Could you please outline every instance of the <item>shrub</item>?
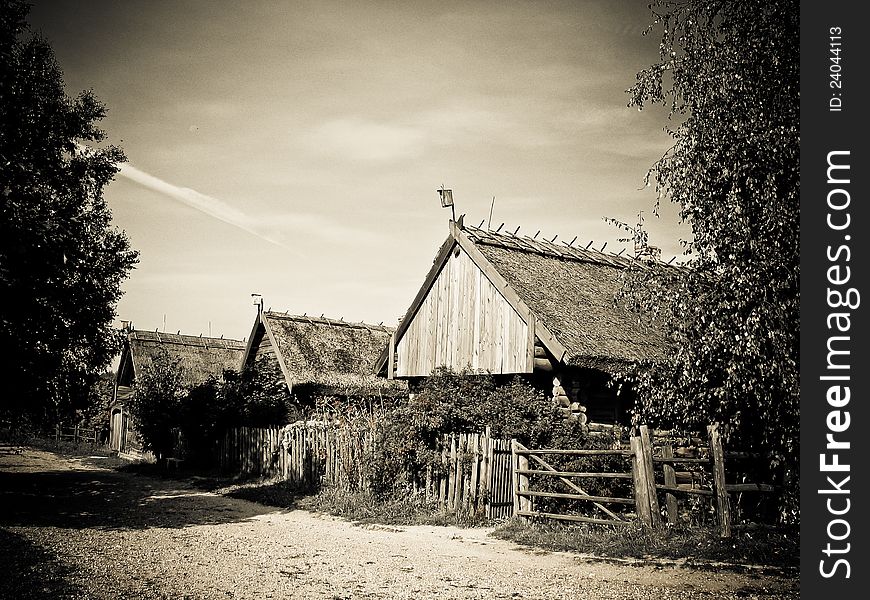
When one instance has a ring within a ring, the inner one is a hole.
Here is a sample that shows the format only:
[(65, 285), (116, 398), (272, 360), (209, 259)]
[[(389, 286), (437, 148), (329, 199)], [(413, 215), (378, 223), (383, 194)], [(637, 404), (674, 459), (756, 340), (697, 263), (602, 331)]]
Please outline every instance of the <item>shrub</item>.
[(522, 443), (533, 447), (556, 446), (576, 447), (585, 441), (585, 433), (579, 423), (565, 420), (551, 399), (519, 376), (500, 383), (492, 375), (478, 375), (465, 371), (457, 373), (442, 368), (435, 371), (405, 403), (389, 408), (357, 412), (358, 418), (364, 418), (372, 440), (371, 448), (367, 457), (369, 478), (367, 483), (373, 492), (382, 497), (406, 496), (412, 489), (423, 486), (427, 470), (433, 477), (438, 475), (442, 467), (440, 456), (443, 436), (449, 433), (480, 432), (489, 427), (494, 437), (515, 438)]

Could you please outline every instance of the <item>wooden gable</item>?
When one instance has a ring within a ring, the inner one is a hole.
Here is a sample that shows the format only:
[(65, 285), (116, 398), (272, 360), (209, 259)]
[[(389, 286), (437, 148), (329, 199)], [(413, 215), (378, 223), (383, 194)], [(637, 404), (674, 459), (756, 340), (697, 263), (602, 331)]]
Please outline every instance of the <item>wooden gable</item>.
[(530, 329), (526, 319), (517, 311), (460, 244), (456, 243), (452, 247), (416, 311), (409, 316), (410, 322), (402, 324), (403, 334), (395, 348), (396, 377), (420, 377), (430, 375), (435, 368), (445, 366), (457, 371), (468, 367), (477, 372), (490, 372), (496, 374), (527, 373), (533, 371), (530, 356)]

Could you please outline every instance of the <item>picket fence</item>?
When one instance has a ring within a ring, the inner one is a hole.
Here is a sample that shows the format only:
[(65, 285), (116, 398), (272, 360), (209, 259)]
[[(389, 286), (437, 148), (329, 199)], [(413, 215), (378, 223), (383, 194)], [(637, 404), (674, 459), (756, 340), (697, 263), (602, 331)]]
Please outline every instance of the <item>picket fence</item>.
[[(219, 447), (220, 465), (224, 472), (249, 477), (277, 478), (301, 488), (315, 489), (326, 483), (344, 489), (357, 489), (365, 487), (371, 462), (367, 458), (373, 450), (370, 434), (364, 430), (356, 430), (328, 423), (307, 421), (295, 423), (284, 427), (260, 428), (241, 427), (227, 431)], [(511, 441), (492, 437), (488, 429), (480, 433), (449, 434), (442, 437), (440, 465), (435, 468), (429, 467), (419, 482), (414, 482), (414, 491), (437, 503), (446, 512), (495, 518), (510, 518), (513, 508)]]
[[(708, 440), (689, 438), (680, 446), (672, 432), (654, 433), (642, 425), (627, 444), (608, 449), (529, 449), (516, 441), (493, 437), (490, 431), (444, 435), (441, 441), (440, 464), (430, 465), (413, 485), (413, 492), (438, 505), (445, 513), (501, 519), (516, 516), (621, 525), (638, 520), (650, 527), (659, 527), (663, 517), (675, 525), (678, 520), (678, 499), (688, 496), (709, 498), (716, 513), (720, 534), (727, 538), (731, 532), (731, 496), (747, 492), (775, 492), (776, 486), (763, 483), (726, 483), (725, 459), (758, 459), (756, 454), (723, 452), (718, 425), (708, 428)], [(372, 439), (368, 431), (327, 422), (299, 422), (280, 428), (239, 428), (228, 431), (220, 444), (221, 467), (226, 473), (282, 479), (300, 488), (316, 489), (325, 484), (348, 490), (364, 488), (371, 479), (364, 469), (371, 468)], [(551, 464), (550, 456), (614, 456), (619, 466), (604, 472), (563, 471)], [(631, 493), (624, 497), (589, 495), (582, 481), (592, 479), (623, 479), (630, 482)], [(542, 498), (563, 500), (560, 512), (537, 511), (535, 501)], [(563, 490), (541, 485), (547, 479), (561, 483)]]
[(363, 432), (357, 432), (322, 422), (299, 422), (284, 427), (258, 428), (242, 427), (227, 431), (220, 445), (220, 465), (222, 470), (246, 476), (277, 478), (303, 488), (314, 488), (326, 483), (352, 488), (360, 485), (364, 479), (362, 470), (365, 463), (362, 459), (364, 453), (370, 449), (370, 438)]

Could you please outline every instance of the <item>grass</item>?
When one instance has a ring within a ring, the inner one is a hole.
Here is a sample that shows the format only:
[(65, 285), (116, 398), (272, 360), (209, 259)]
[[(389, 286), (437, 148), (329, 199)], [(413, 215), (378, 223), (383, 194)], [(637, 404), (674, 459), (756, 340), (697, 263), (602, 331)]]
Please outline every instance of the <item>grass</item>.
[(30, 436), (23, 440), (19, 440), (20, 444), (35, 448), (40, 450), (52, 452), (62, 456), (82, 459), (87, 463), (108, 468), (119, 468), (128, 462), (113, 455), (106, 446), (84, 442), (74, 442), (67, 440), (57, 440), (52, 437)]
[(455, 515), (443, 513), (436, 503), (411, 495), (404, 497), (380, 498), (367, 489), (350, 492), (329, 487), (307, 498), (304, 508), (336, 516), (343, 517), (358, 523), (373, 523), (389, 525), (450, 525), (464, 527), (489, 525), (485, 518), (470, 515), (464, 510)]
[(565, 525), (553, 522), (539, 523), (513, 520), (493, 531), (493, 536), (527, 546), (552, 551), (564, 551), (581, 552), (605, 558), (621, 558), (685, 560), (688, 564), (717, 563), (739, 567), (749, 565), (784, 569), (797, 568), (799, 564), (799, 535), (796, 528), (755, 525), (734, 526), (732, 538), (722, 539), (713, 529), (694, 526), (683, 526), (651, 531), (638, 524), (616, 528), (579, 525)]

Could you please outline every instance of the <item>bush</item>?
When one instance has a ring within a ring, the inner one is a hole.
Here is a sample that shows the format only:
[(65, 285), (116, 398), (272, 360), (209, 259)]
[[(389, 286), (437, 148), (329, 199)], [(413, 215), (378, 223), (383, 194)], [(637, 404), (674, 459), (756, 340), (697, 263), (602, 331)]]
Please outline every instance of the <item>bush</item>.
[(492, 375), (478, 375), (465, 371), (458, 373), (438, 368), (409, 399), (407, 403), (390, 408), (358, 412), (360, 419), (364, 415), (372, 442), (368, 460), (372, 464), (365, 470), (370, 474), (368, 484), (373, 493), (383, 498), (407, 496), (409, 490), (423, 486), (427, 469), (434, 478), (441, 472), (441, 440), (445, 434), (482, 431), (489, 427), (494, 437), (513, 438), (530, 447), (560, 446), (577, 447), (585, 441), (586, 436), (581, 424), (564, 419), (550, 398), (519, 376), (500, 384)]

